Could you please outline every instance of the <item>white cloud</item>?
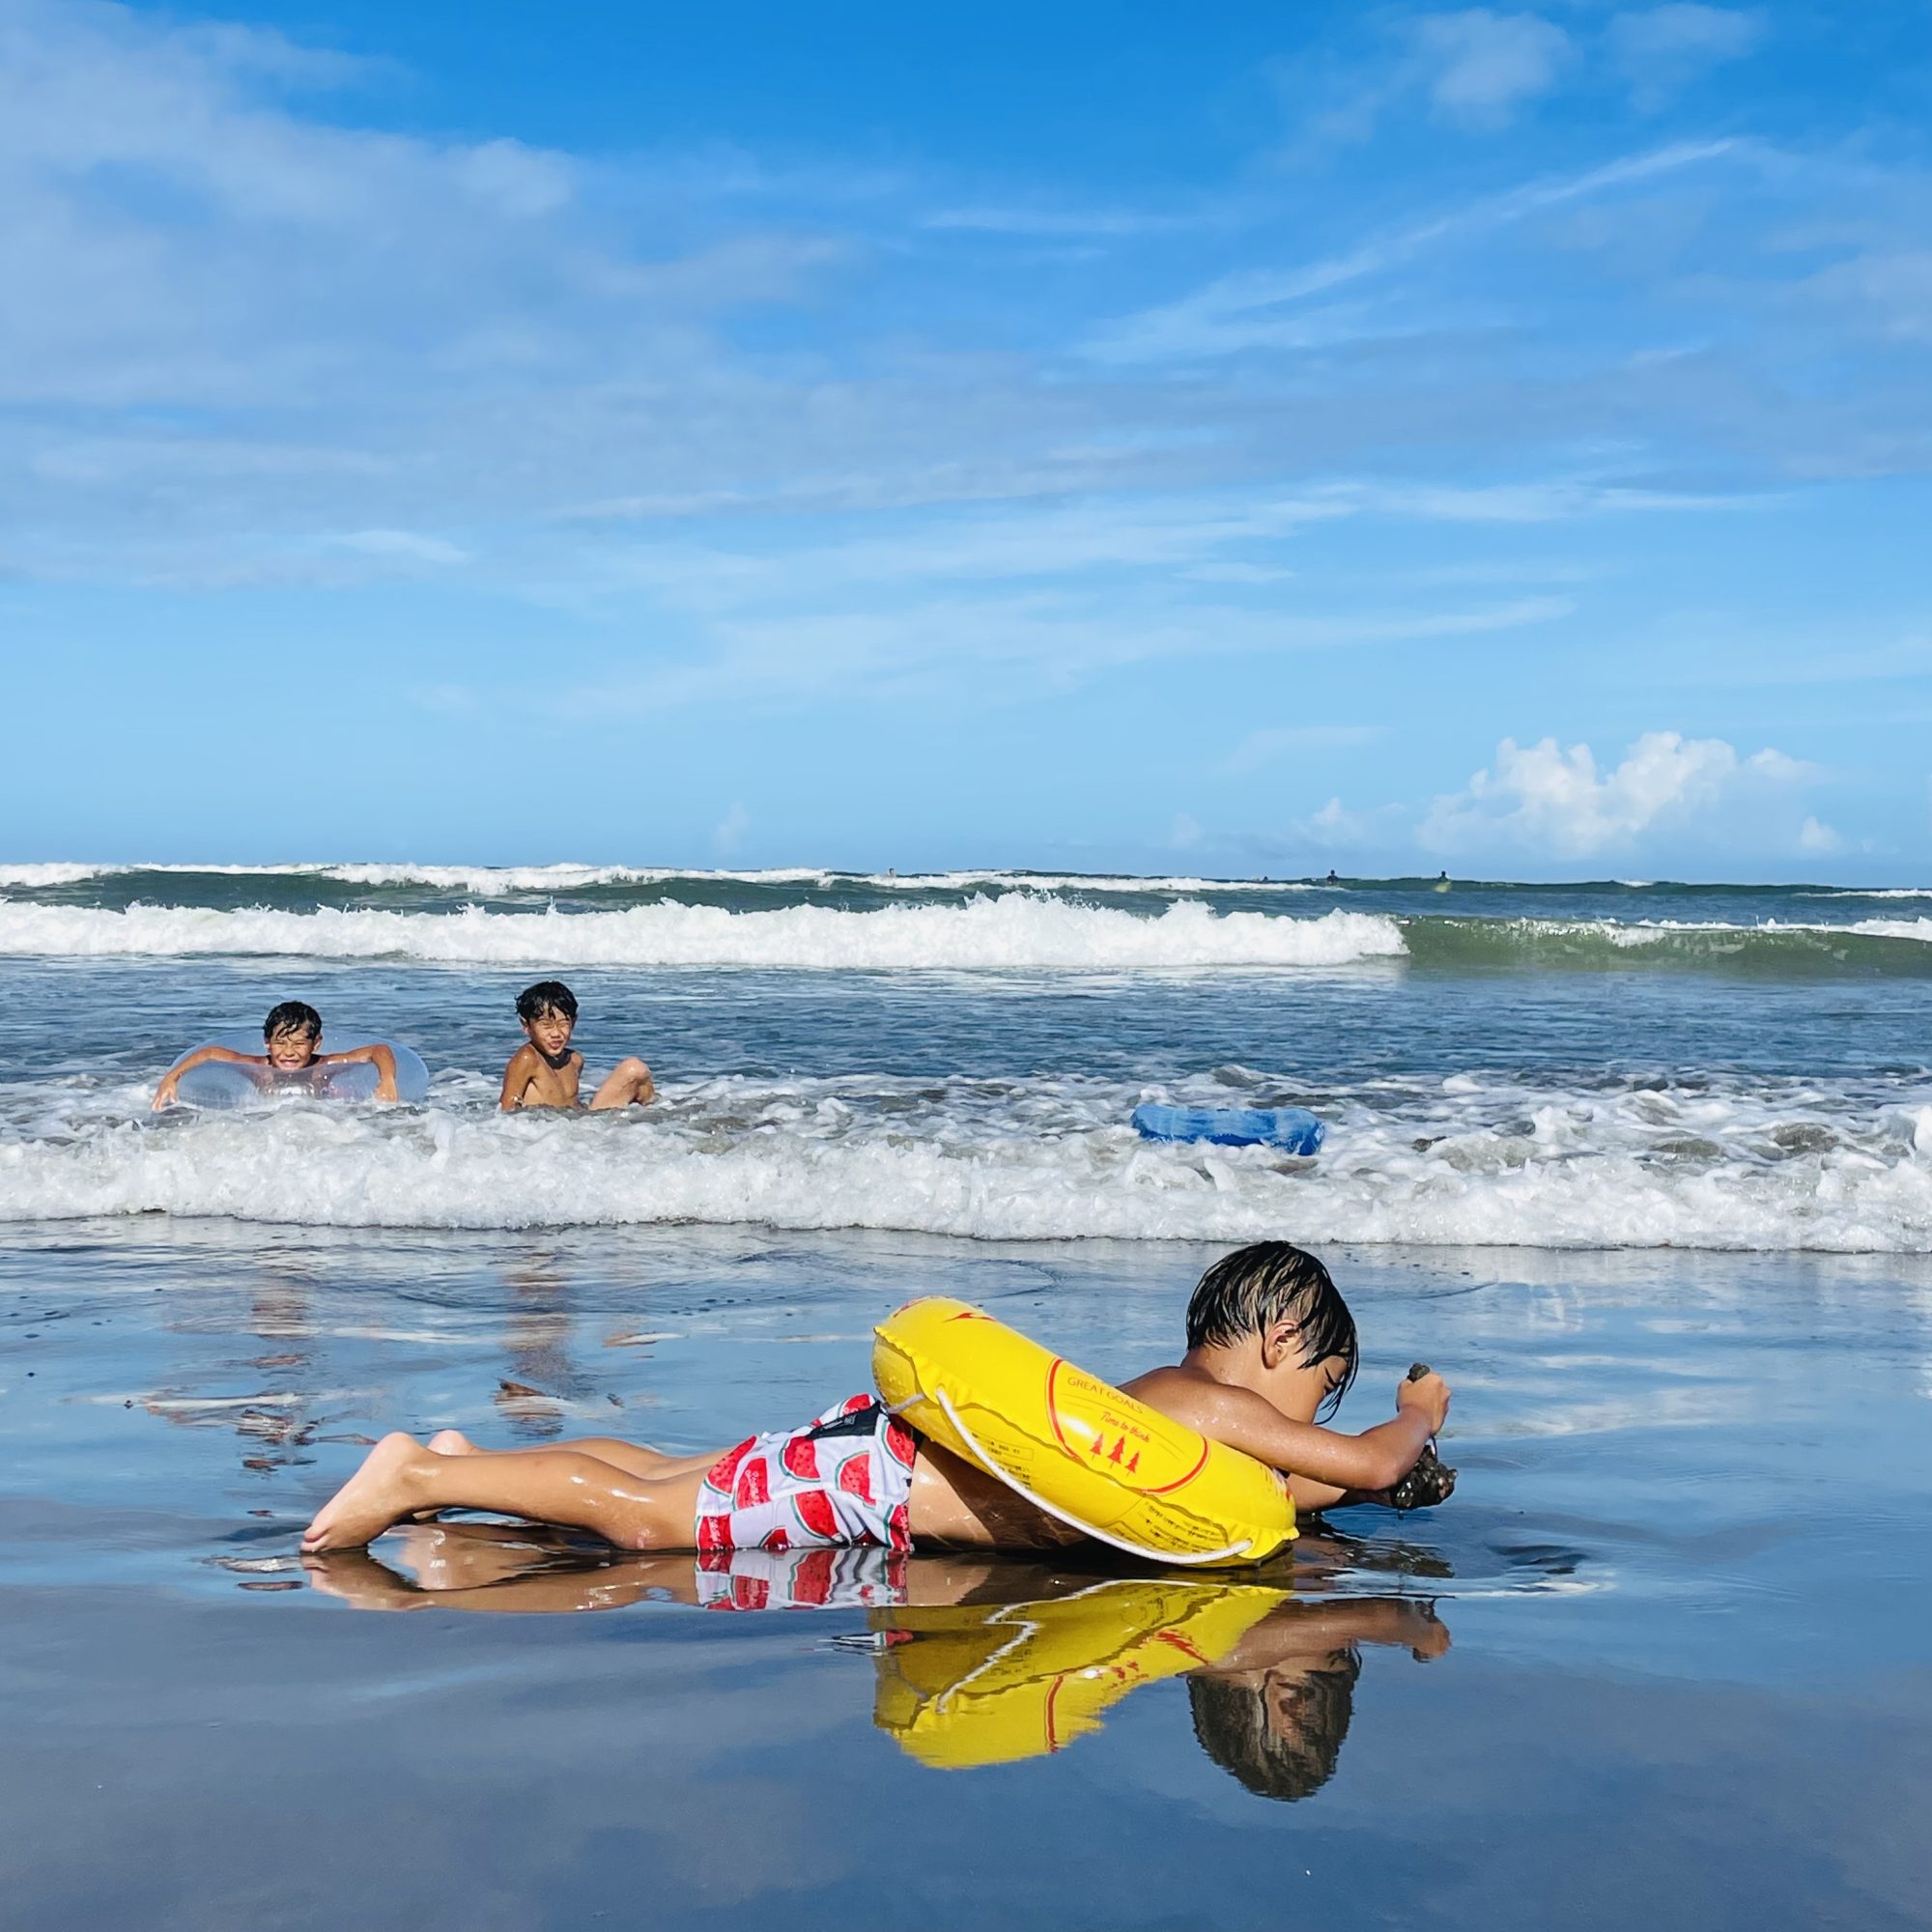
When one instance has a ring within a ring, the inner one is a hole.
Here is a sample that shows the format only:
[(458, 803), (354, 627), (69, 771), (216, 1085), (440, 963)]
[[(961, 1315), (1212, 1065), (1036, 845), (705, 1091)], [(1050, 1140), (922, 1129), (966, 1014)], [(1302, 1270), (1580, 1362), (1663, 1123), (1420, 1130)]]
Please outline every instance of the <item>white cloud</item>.
[(1759, 14), (1697, 4), (1669, 4), (1646, 10), (1618, 13), (1611, 20), (1606, 33), (1612, 59), (1631, 86), (1634, 103), (1643, 111), (1653, 111), (1709, 68), (1749, 54), (1763, 38), (1764, 22)]
[(1198, 822), (1189, 814), (1182, 812), (1176, 815), (1171, 823), (1165, 842), (1169, 848), (1183, 851), (1196, 847), (1202, 842), (1203, 831)]
[(1845, 840), (1835, 830), (1813, 815), (1807, 815), (1804, 820), (1798, 836), (1798, 849), (1808, 854), (1832, 854), (1842, 850)]
[(1625, 847), (1648, 832), (1686, 825), (1721, 807), (1747, 803), (1752, 794), (1801, 783), (1818, 776), (1816, 768), (1770, 749), (1742, 758), (1732, 745), (1721, 739), (1688, 740), (1674, 731), (1656, 731), (1636, 739), (1619, 765), (1602, 773), (1588, 745), (1577, 744), (1564, 751), (1553, 737), (1523, 748), (1508, 737), (1499, 744), (1493, 768), (1477, 771), (1463, 793), (1436, 798), (1418, 829), (1418, 840), (1428, 849), (1445, 852), (1504, 841), (1559, 857), (1578, 858)]
[(1480, 126), (1503, 126), (1520, 104), (1550, 90), (1575, 50), (1564, 30), (1533, 14), (1502, 14), (1480, 7), (1463, 12), (1426, 15), (1414, 25), (1417, 46), (1433, 70), (1428, 91), (1437, 109), (1449, 118)]

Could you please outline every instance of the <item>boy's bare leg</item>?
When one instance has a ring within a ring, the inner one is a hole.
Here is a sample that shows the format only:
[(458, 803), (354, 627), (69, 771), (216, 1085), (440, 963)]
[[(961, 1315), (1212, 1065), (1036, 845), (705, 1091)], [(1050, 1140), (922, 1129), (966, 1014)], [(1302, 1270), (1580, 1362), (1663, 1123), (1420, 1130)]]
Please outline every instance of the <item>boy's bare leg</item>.
[[(505, 1524), (469, 1523), (456, 1528), (419, 1526), (400, 1529), (387, 1562), (366, 1549), (331, 1551), (303, 1558), (310, 1587), (363, 1608), (402, 1610), (435, 1607), (491, 1611), (576, 1612), (624, 1606), (651, 1596), (695, 1605), (694, 1558), (688, 1554), (627, 1555), (578, 1568), (533, 1569), (542, 1556), (524, 1531)], [(414, 1571), (413, 1583), (399, 1572)]]
[(639, 1477), (594, 1457), (561, 1449), (504, 1455), (440, 1455), (403, 1433), (388, 1435), (372, 1449), (358, 1471), (319, 1513), (302, 1539), (304, 1551), (360, 1547), (412, 1514), (449, 1508), (476, 1509), (588, 1530), (624, 1548), (692, 1548), (701, 1472), (656, 1480)]
[(589, 1103), (591, 1111), (617, 1109), (632, 1104), (647, 1104), (655, 1096), (655, 1086), (649, 1067), (640, 1060), (634, 1057), (625, 1060), (602, 1082)]
[(588, 1437), (566, 1442), (496, 1449), (481, 1448), (456, 1430), (443, 1430), (429, 1437), (426, 1447), (440, 1455), (529, 1456), (567, 1451), (591, 1456), (632, 1475), (652, 1480), (664, 1480), (710, 1469), (726, 1451), (720, 1449), (696, 1455), (678, 1456), (619, 1438)]

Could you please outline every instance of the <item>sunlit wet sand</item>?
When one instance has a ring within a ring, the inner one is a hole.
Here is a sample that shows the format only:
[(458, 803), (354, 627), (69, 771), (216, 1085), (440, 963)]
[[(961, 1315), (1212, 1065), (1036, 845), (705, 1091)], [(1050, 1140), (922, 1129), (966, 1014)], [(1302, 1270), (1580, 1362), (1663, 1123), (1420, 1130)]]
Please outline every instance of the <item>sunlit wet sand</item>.
[(712, 1230), (545, 1236), (355, 1235), (159, 1221), (25, 1232), (0, 1257), (0, 1662), (9, 1744), (0, 1770), (13, 1923), (579, 1925), (600, 1915), (660, 1925), (1922, 1925), (1931, 1918), (1932, 1678), (1925, 1636), (1924, 1471), (1932, 1445), (1932, 1268), (1918, 1261), (1431, 1250), (1329, 1251), (1365, 1329), (1366, 1367), (1344, 1421), (1372, 1419), (1412, 1356), (1443, 1367), (1458, 1390), (1448, 1441), (1463, 1488), (1439, 1512), (1351, 1512), (1258, 1575), (1158, 1577), (1094, 1562), (742, 1558), (723, 1571), (470, 1518), (405, 1528), (363, 1551), (303, 1561), (299, 1527), (378, 1434), (455, 1427), (493, 1446), (608, 1432), (690, 1450), (808, 1414), (864, 1380), (870, 1322), (914, 1292), (963, 1293), (1114, 1376), (1174, 1352), (1182, 1294), (1208, 1252), (1173, 1245), (1027, 1245)]

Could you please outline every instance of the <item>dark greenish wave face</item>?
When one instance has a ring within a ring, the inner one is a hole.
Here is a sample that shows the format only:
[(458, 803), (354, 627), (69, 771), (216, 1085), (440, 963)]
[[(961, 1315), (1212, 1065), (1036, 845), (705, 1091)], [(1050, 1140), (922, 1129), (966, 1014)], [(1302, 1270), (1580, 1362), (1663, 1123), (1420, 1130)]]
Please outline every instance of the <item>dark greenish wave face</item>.
[(1855, 977), (1923, 979), (1932, 977), (1932, 920), (1923, 938), (1859, 929), (1851, 924), (1795, 925), (1532, 919), (1413, 916), (1397, 920), (1410, 963), (1421, 970), (1690, 972), (1767, 981)]

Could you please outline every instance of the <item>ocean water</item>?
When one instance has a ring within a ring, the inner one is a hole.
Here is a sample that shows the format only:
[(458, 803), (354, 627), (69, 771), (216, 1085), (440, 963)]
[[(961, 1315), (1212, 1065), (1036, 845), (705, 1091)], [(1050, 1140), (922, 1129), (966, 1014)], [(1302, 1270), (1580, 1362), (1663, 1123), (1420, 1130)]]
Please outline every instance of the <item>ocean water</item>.
[[(1932, 1448), (1932, 895), (1790, 888), (715, 873), (588, 867), (128, 868), (0, 867), (0, 1885), (21, 1925), (539, 1927), (1176, 1928), (1920, 1928), (1932, 1922), (1932, 1687), (1924, 1503)], [(1117, 1379), (1176, 1353), (1186, 1290), (1227, 1243), (1266, 1234), (1319, 1246), (1358, 1313), (1366, 1359), (1340, 1426), (1378, 1421), (1410, 1360), (1432, 1361), (1457, 1391), (1441, 1448), (1462, 1485), (1441, 1510), (1339, 1512), (1264, 1569), (1216, 1580), (1070, 1560), (736, 1561), (726, 1573), (462, 1519), (304, 1563), (299, 1528), (384, 1430), (460, 1427), (493, 1447), (612, 1433), (692, 1452), (801, 1419), (867, 1380), (871, 1324), (912, 1293), (966, 1296)], [(178, 1053), (291, 997), (421, 1051), (433, 1081), (420, 1108), (291, 1102), (250, 1117), (150, 1114), (153, 1082)], [(520, 985), (559, 972), (577, 988), (591, 1068), (643, 1052), (664, 1097), (621, 1117), (500, 1117), (493, 1107)], [(1313, 1107), (1331, 1136), (1319, 1158), (1141, 1144), (1126, 1116), (1151, 1098)]]
[[(0, 1222), (155, 1213), (366, 1228), (703, 1224), (921, 1232), (987, 1239), (1240, 1239), (1288, 1231), (1312, 1241), (1918, 1252), (1932, 1244), (1932, 891), (1605, 883), (1558, 887), (1422, 880), (1318, 882), (783, 872), (696, 874), (578, 866), (508, 868), (336, 864), (270, 868), (0, 866)], [(270, 1120), (150, 1119), (146, 1096), (172, 1057), (293, 995), (340, 1024), (413, 1044), (434, 1074), (429, 1106), (394, 1111), (294, 1105)], [(593, 1068), (638, 1051), (654, 1065), (664, 1099), (635, 1119), (501, 1119), (493, 1104), (523, 982), (567, 973), (584, 1009), (579, 1038)], [(1126, 1123), (1139, 1100), (1312, 1107), (1330, 1128), (1321, 1158), (1144, 1146)]]

